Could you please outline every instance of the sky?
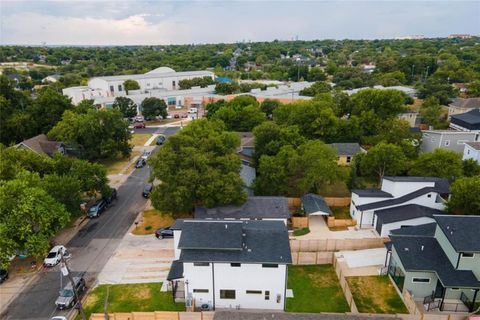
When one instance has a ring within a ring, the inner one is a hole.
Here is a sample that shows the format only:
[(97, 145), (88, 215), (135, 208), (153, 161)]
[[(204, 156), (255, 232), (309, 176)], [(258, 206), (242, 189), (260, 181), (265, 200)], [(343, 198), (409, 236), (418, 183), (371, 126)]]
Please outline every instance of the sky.
[(413, 35), (424, 35), (428, 37), (443, 37), (453, 33), (480, 34), (480, 0), (470, 1), (451, 0), (423, 1), (392, 1), (388, 0), (366, 1), (180, 1), (150, 1), (128, 0), (123, 1), (55, 0), (16, 1), (0, 0), (0, 44), (39, 45), (139, 45), (236, 42), (249, 41), (291, 40), (297, 37), (301, 40), (326, 39), (371, 39), (392, 38)]

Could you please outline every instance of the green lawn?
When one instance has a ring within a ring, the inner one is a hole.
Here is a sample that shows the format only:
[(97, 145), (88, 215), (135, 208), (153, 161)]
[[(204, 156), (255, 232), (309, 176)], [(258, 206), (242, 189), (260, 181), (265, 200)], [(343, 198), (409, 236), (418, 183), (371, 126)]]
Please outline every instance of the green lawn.
[(336, 219), (351, 219), (349, 208), (350, 207), (330, 207), (331, 210), (333, 215)]
[(290, 266), (288, 272), (288, 288), (293, 290), (294, 298), (287, 298), (287, 304), (286, 311), (293, 312), (311, 312), (315, 313), (324, 312), (335, 312), (339, 313), (350, 312), (350, 309), (342, 291), (332, 265), (309, 265), (307, 266)]
[(363, 277), (348, 277), (346, 278), (352, 293), (354, 300), (359, 312), (364, 313), (380, 313), (385, 314), (408, 313), (408, 311), (388, 277), (389, 276), (365, 276)]
[(182, 303), (174, 303), (172, 299), (172, 292), (160, 292), (162, 283), (148, 283), (144, 284), (133, 284), (111, 285), (101, 285), (95, 288), (88, 296), (84, 305), (87, 318), (93, 313), (104, 313), (104, 304), (107, 287), (109, 287), (108, 312), (115, 312), (151, 311), (185, 311), (185, 305)]
[(301, 236), (309, 233), (310, 231), (308, 227), (307, 228), (303, 228), (295, 229), (293, 233), (295, 237), (296, 236)]

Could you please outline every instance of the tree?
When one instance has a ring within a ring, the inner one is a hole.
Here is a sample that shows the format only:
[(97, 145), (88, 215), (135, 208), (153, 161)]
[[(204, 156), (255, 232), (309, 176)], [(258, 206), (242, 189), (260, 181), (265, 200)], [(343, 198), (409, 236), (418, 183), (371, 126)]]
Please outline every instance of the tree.
[(321, 93), (326, 93), (331, 91), (332, 89), (331, 85), (324, 81), (317, 81), (309, 87), (305, 88), (299, 92), (300, 95), (307, 96), (314, 96)]
[(454, 213), (458, 214), (475, 215), (480, 215), (480, 176), (476, 175), (478, 176), (460, 178), (455, 181), (451, 186), (451, 198), (447, 203), (447, 207), (448, 211)]
[(224, 122), (228, 131), (232, 131), (245, 132), (251, 131), (252, 129), (266, 120), (266, 115), (261, 111), (259, 107), (251, 105), (244, 107), (233, 107), (226, 105), (218, 110), (212, 118), (220, 120)]
[(140, 106), (141, 111), (145, 118), (154, 118), (160, 116), (164, 118), (166, 118), (168, 114), (167, 110), (167, 106), (164, 100), (153, 97), (148, 97), (150, 98), (145, 98), (142, 102)]
[(406, 166), (406, 160), (407, 160), (400, 147), (393, 144), (388, 144), (382, 142), (368, 150), (368, 153), (360, 158), (360, 170), (362, 174), (372, 176), (376, 175), (381, 183), (385, 175), (397, 175), (403, 172)]
[(434, 127), (438, 126), (442, 113), (442, 109), (440, 105), (439, 101), (436, 97), (432, 96), (426, 99), (422, 104), (420, 111), (420, 115), (423, 123)]
[(461, 155), (453, 151), (441, 149), (435, 149), (433, 152), (423, 153), (419, 156), (417, 160), (413, 162), (408, 172), (412, 176), (420, 176), (439, 177), (448, 179), (451, 182), (463, 175), (463, 169)]
[(467, 85), (467, 95), (470, 97), (480, 97), (480, 80), (476, 80), (474, 81), (473, 81)]
[(210, 119), (211, 119), (216, 112), (222, 107), (226, 105), (227, 102), (225, 100), (221, 99), (221, 100), (214, 102), (208, 103), (206, 107), (207, 114), (207, 118)]
[(34, 118), (39, 132), (46, 133), (60, 121), (64, 112), (68, 110), (72, 110), (73, 106), (69, 98), (49, 87), (47, 87), (38, 93), (38, 97), (33, 102), (28, 111), (32, 116), (33, 120)]
[(326, 76), (322, 69), (321, 69), (317, 67), (313, 67), (308, 71), (307, 80), (310, 81), (324, 81), (326, 80)]
[(476, 160), (472, 159), (466, 159), (462, 161), (463, 171), (463, 175), (467, 177), (480, 176), (480, 165)]
[(154, 207), (162, 211), (175, 213), (190, 212), (197, 204), (211, 207), (232, 204), (242, 204), (246, 199), (246, 195), (243, 189), (243, 182), (240, 176), (240, 160), (235, 150), (240, 144), (239, 136), (235, 133), (226, 132), (222, 122), (204, 119), (200, 119), (191, 123), (175, 135), (169, 138), (162, 148), (149, 160), (152, 171), (151, 177), (162, 182), (152, 192), (151, 197)]
[(396, 116), (405, 110), (405, 106), (406, 94), (398, 90), (389, 89), (385, 90), (373, 89), (364, 89), (351, 96), (352, 110), (352, 115), (360, 115), (364, 112), (373, 111), (378, 118), (385, 119)]
[(122, 113), (125, 118), (131, 118), (136, 116), (137, 114), (137, 107), (135, 103), (130, 98), (126, 97), (116, 97), (113, 104), (113, 108), (117, 109)]
[(48, 252), (50, 238), (55, 235), (58, 230), (65, 226), (69, 219), (69, 215), (64, 206), (56, 201), (42, 188), (29, 186), (26, 181), (16, 179), (14, 180), (0, 182), (0, 220), (0, 244), (2, 248), (0, 255), (0, 264), (6, 265), (10, 256), (16, 254), (17, 251), (27, 251), (29, 256), (36, 257), (42, 256)]
[(419, 86), (418, 94), (418, 98), (425, 99), (432, 96), (437, 98), (439, 102), (443, 105), (447, 105), (452, 97), (456, 97), (457, 93), (453, 86), (446, 81), (443, 81), (440, 79), (429, 78), (423, 85)]
[(238, 84), (239, 83), (233, 82), (228, 83), (226, 82), (217, 82), (216, 86), (215, 87), (215, 92), (218, 94), (222, 95), (226, 95), (240, 92), (240, 88)]
[(265, 99), (261, 104), (261, 111), (262, 111), (266, 114), (268, 118), (272, 118), (273, 112), (281, 103), (279, 100), (275, 99)]
[(134, 80), (129, 79), (125, 81), (124, 82), (124, 88), (128, 95), (128, 91), (130, 90), (139, 90), (140, 88), (140, 86), (138, 82)]
[(90, 110), (96, 110), (96, 108), (93, 104), (93, 100), (82, 100), (79, 104), (75, 106), (75, 108), (71, 111), (75, 111), (73, 112), (81, 114), (85, 114)]
[(123, 115), (117, 110), (90, 110), (85, 114), (77, 114), (70, 111), (66, 111), (62, 118), (48, 134), (50, 137), (63, 142), (75, 148), (81, 152), (83, 156), (90, 160), (116, 157), (119, 153), (123, 156), (128, 156), (131, 151), (129, 144), (129, 140), (131, 135), (128, 129), (128, 123), (123, 119)]
[(340, 173), (339, 168), (336, 162), (337, 157), (336, 153), (332, 148), (317, 140), (318, 141), (309, 141), (295, 149), (291, 146), (283, 146), (276, 156), (269, 156), (263, 155), (260, 159), (258, 169), (259, 173), (254, 183), (255, 194), (264, 195), (270, 195), (299, 196), (309, 192), (318, 192), (322, 186), (332, 183), (340, 177)]

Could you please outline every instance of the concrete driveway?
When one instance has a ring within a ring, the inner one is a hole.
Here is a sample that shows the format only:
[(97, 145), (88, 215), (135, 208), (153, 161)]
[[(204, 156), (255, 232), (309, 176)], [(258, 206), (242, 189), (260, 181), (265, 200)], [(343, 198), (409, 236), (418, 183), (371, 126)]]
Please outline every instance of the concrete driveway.
[(309, 217), (309, 225), (310, 233), (295, 238), (302, 239), (351, 239), (374, 238), (378, 238), (373, 229), (362, 229), (356, 231), (354, 227), (350, 227), (348, 230), (342, 231), (330, 231), (327, 225), (324, 217), (319, 215), (314, 215)]
[(173, 239), (158, 239), (153, 235), (136, 236), (129, 233), (124, 237), (115, 252), (108, 261), (98, 277), (98, 284), (117, 284), (136, 283), (163, 282), (166, 278), (172, 261), (174, 257), (173, 244)]

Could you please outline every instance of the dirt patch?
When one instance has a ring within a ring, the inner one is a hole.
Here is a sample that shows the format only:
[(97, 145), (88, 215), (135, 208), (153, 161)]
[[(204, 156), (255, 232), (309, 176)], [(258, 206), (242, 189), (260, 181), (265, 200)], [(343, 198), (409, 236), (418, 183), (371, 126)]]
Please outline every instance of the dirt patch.
[(98, 302), (99, 298), (96, 294), (89, 294), (85, 299), (85, 301), (83, 303), (84, 307), (88, 307), (88, 306), (96, 304)]
[(150, 288), (146, 287), (140, 287), (142, 288), (137, 288), (139, 289), (135, 291), (134, 296), (135, 298), (140, 299), (150, 299), (151, 295), (151, 291)]
[(316, 273), (309, 273), (308, 276), (311, 282), (314, 286), (332, 286), (337, 284), (338, 280), (327, 274), (328, 275)]
[(159, 228), (167, 227), (173, 224), (175, 220), (171, 215), (165, 214), (160, 212), (155, 209), (150, 209), (144, 211), (142, 215), (138, 219), (138, 225), (134, 226), (132, 230), (132, 234), (139, 235), (143, 235), (152, 234)]

